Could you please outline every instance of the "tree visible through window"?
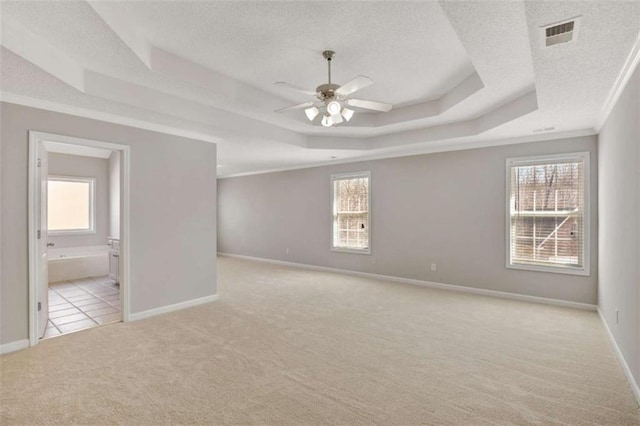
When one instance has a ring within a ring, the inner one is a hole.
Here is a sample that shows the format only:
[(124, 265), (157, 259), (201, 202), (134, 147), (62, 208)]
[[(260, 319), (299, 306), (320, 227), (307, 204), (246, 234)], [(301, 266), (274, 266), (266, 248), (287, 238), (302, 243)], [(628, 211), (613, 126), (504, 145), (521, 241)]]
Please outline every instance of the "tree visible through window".
[(332, 176), (333, 211), (333, 249), (369, 253), (370, 249), (369, 221), (370, 197), (370, 176), (369, 172), (335, 175)]
[(511, 160), (509, 167), (510, 172), (509, 235), (510, 265), (530, 265), (585, 270), (585, 157), (574, 158), (568, 157), (549, 160)]
[(47, 211), (48, 231), (52, 233), (67, 233), (90, 232), (94, 231), (93, 209), (94, 179), (90, 178), (49, 177), (48, 181), (47, 206)]

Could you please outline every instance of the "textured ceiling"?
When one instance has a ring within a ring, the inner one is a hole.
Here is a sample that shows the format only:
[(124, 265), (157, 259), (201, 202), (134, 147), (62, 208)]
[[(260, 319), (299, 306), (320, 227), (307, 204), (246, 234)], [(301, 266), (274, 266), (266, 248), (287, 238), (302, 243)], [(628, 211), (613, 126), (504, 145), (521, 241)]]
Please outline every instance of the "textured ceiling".
[[(526, 2), (526, 13), (531, 41), (530, 46), (533, 58), (539, 102), (541, 109), (549, 118), (551, 125), (562, 125), (565, 120), (581, 120), (584, 125), (593, 123), (627, 57), (633, 44), (637, 39), (640, 26), (640, 1), (600, 2), (572, 2)], [(557, 45), (550, 48), (542, 48), (536, 36), (540, 33), (539, 27), (577, 16), (581, 16), (581, 25), (576, 42)]]
[[(273, 82), (286, 81), (311, 89), (326, 81), (326, 63), (320, 52), (330, 48), (337, 52), (333, 67), (333, 80), (341, 84), (360, 74), (371, 77), (376, 83), (361, 92), (363, 96), (388, 102), (398, 106), (439, 97), (474, 71), (462, 45), (437, 2), (261, 2), (236, 2), (163, 3), (154, 5), (147, 2), (127, 2), (124, 15), (151, 44), (249, 84), (256, 85), (274, 93), (279, 93)], [(284, 92), (283, 96), (296, 100), (297, 96)]]
[[(0, 85), (4, 100), (49, 107), (218, 142), (222, 175), (301, 166), (328, 161), (396, 155), (417, 151), (456, 149), (464, 143), (488, 143), (498, 138), (529, 140), (536, 128), (555, 127), (554, 132), (593, 131), (596, 119), (640, 31), (640, 1), (603, 2), (512, 1), (508, 2), (464, 1), (366, 2), (303, 1), (119, 2), (86, 1), (1, 2), (3, 26)], [(308, 124), (298, 110), (281, 115), (272, 111), (291, 103), (306, 101), (305, 96), (278, 90), (272, 83), (284, 80), (310, 89), (326, 80), (326, 68), (320, 52), (328, 47), (337, 51), (332, 80), (342, 83), (361, 73), (376, 81), (357, 96), (394, 103), (394, 110), (387, 114), (357, 114), (351, 124), (328, 129)], [(578, 41), (542, 50), (539, 26), (581, 15)], [(60, 58), (65, 67), (59, 68), (51, 57)]]

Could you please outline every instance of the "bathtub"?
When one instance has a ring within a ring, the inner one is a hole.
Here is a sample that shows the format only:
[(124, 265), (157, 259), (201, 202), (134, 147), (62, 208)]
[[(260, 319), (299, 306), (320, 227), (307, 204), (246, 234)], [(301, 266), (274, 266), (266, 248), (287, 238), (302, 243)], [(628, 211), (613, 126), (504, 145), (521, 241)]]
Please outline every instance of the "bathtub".
[(109, 245), (92, 246), (61, 248), (50, 248), (48, 251), (48, 279), (49, 283), (70, 280), (82, 278), (108, 275), (109, 269)]

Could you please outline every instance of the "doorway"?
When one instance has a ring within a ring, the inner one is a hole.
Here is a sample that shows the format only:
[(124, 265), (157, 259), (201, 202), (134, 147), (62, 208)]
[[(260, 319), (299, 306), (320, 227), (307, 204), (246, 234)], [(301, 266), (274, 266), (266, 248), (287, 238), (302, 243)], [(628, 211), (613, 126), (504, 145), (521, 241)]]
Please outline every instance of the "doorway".
[[(129, 321), (129, 146), (31, 131), (29, 137), (29, 338), (31, 346), (37, 344), (39, 340), (112, 322)], [(104, 169), (99, 177), (92, 171), (82, 171), (90, 166)]]

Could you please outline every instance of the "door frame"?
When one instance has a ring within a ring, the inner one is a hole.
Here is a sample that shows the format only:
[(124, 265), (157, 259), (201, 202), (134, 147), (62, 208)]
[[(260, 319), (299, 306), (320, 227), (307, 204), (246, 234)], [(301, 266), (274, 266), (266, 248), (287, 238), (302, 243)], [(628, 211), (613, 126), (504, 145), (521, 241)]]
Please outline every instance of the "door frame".
[(38, 227), (37, 219), (41, 206), (37, 190), (39, 184), (38, 175), (38, 142), (56, 142), (73, 145), (106, 149), (120, 152), (121, 156), (120, 166), (121, 170), (121, 229), (120, 260), (122, 261), (120, 283), (121, 307), (121, 318), (123, 322), (130, 322), (130, 147), (126, 145), (34, 131), (29, 131), (28, 194), (28, 217), (29, 275), (28, 301), (29, 311), (29, 345), (34, 346), (39, 342), (38, 329), (38, 312), (37, 308), (38, 294), (39, 264), (37, 231)]

